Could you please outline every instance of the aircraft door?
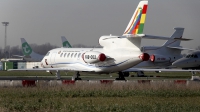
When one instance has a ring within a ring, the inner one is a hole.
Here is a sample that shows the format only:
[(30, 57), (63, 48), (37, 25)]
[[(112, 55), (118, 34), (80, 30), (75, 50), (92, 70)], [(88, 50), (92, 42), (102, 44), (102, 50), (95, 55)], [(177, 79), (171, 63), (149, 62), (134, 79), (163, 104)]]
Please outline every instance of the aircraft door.
[(55, 52), (51, 54), (50, 60), (51, 64), (54, 64), (55, 62), (56, 52)]

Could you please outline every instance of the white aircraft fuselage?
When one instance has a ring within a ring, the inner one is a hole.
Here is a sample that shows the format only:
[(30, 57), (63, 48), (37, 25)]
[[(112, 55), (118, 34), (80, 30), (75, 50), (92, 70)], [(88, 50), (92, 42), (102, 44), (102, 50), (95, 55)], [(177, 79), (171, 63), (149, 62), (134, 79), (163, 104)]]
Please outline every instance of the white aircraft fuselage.
[[(122, 71), (131, 67), (143, 61), (148, 58), (149, 58), (149, 55), (145, 53), (142, 53), (138, 47), (135, 47), (135, 44), (132, 44), (132, 39), (125, 38), (119, 38), (116, 36), (102, 36), (100, 39), (99, 43), (105, 47), (101, 48), (60, 48), (54, 49), (49, 51), (42, 61), (42, 66), (45, 68), (61, 68), (66, 69), (64, 68), (70, 69), (76, 71), (97, 72), (100, 73), (110, 73), (115, 72)], [(136, 43), (138, 39), (133, 39)], [(141, 40), (140, 37), (139, 40)]]
[(197, 51), (190, 53), (185, 56), (186, 57), (181, 58), (178, 60), (172, 63), (172, 65), (180, 68), (184, 68), (188, 69), (186, 68), (191, 69), (189, 68), (194, 69), (199, 69), (200, 67), (200, 51)]

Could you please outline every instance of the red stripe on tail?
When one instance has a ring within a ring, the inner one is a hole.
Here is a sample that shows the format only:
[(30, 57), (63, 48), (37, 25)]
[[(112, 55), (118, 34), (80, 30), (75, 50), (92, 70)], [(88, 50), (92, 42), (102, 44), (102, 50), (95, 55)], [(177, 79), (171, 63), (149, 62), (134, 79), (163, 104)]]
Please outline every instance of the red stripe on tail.
[(148, 5), (144, 5), (143, 7), (142, 14), (146, 14)]

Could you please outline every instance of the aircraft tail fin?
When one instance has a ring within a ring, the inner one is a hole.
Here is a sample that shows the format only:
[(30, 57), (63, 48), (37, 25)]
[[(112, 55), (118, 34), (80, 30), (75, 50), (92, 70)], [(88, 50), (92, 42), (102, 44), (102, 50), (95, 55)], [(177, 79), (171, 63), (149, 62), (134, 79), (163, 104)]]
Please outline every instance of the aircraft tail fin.
[(28, 56), (33, 53), (33, 51), (29, 44), (28, 44), (24, 38), (21, 38), (22, 50), (24, 55), (27, 56)]
[(174, 40), (174, 38), (178, 38), (176, 39), (181, 38), (182, 38), (184, 32), (184, 28), (175, 28), (174, 27), (175, 31), (172, 35), (170, 40), (166, 41), (163, 45), (163, 46), (167, 46), (176, 47), (180, 46), (181, 41), (179, 40)]
[(130, 21), (123, 35), (130, 35), (141, 34), (143, 33), (144, 25), (146, 17), (147, 10), (148, 6), (148, 1), (140, 1)]
[(35, 61), (33, 62), (38, 61), (38, 62), (41, 61), (43, 59), (44, 55), (41, 55), (34, 52), (30, 46), (26, 41), (24, 38), (21, 38), (22, 47), (22, 51), (24, 55), (24, 58), (26, 58), (26, 61)]
[(63, 47), (72, 48), (71, 44), (69, 42), (65, 37), (66, 36), (61, 36), (62, 42)]

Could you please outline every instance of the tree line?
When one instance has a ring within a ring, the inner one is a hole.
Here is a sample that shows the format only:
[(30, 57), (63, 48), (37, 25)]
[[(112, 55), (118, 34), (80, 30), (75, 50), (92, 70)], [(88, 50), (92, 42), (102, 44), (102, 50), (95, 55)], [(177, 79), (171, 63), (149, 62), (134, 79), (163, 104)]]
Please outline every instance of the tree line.
[[(0, 46), (0, 59), (5, 58), (5, 57), (8, 58), (17, 58), (17, 57), (13, 55), (16, 55), (23, 56), (23, 54), (21, 46), (17, 45), (18, 46), (7, 46), (5, 50), (7, 52), (4, 52), (4, 48), (1, 48)], [(44, 55), (50, 50), (55, 48), (59, 48), (61, 46), (51, 45), (50, 43), (46, 43), (41, 45), (34, 44), (30, 44), (30, 45), (34, 52), (35, 52), (39, 54)], [(76, 44), (71, 47), (78, 48), (98, 48), (101, 46), (88, 46), (80, 44)]]

